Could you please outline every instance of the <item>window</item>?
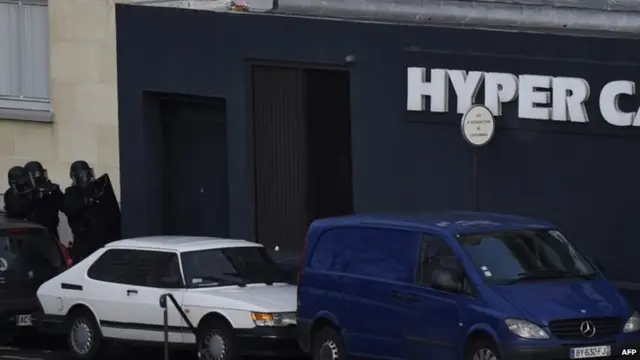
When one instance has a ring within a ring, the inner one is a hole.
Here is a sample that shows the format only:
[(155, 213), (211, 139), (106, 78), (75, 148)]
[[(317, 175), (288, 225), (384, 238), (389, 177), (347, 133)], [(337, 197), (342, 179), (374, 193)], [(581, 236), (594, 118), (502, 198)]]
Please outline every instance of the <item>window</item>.
[(521, 280), (526, 281), (532, 281), (556, 277), (560, 278), (573, 276), (578, 277), (588, 277), (595, 276), (595, 271), (584, 257), (569, 243), (558, 230), (524, 230), (472, 235), (461, 237), (459, 241), (465, 251), (487, 281), (497, 283), (510, 283)]
[(155, 251), (136, 251), (136, 257), (137, 257), (135, 270), (136, 274), (136, 280), (134, 285), (163, 288), (178, 288), (183, 287), (183, 283), (177, 255), (175, 253)]
[(45, 229), (37, 228), (20, 228), (18, 229), (8, 229), (0, 230), (0, 285), (12, 286), (16, 284), (29, 284), (36, 286), (60, 273), (66, 267), (61, 250), (55, 239)]
[(122, 249), (112, 249), (103, 253), (89, 269), (87, 274), (92, 279), (101, 281), (133, 285), (137, 283), (135, 268), (136, 262), (135, 251)]
[(49, 92), (49, 29), (47, 0), (2, 0), (0, 4), (0, 117), (17, 118), (29, 120), (49, 120), (50, 115)]
[(286, 282), (284, 275), (277, 265), (269, 256), (263, 247), (236, 247), (232, 248), (215, 249), (187, 252), (181, 254), (183, 270), (188, 287), (199, 287), (233, 285), (238, 285), (254, 283), (263, 283)]
[(440, 267), (451, 268), (455, 268), (457, 263), (457, 259), (452, 249), (444, 240), (439, 237), (430, 235), (423, 235), (421, 241), (418, 264), (416, 274), (416, 283), (423, 285), (431, 285), (432, 279), (432, 274), (434, 269)]
[(411, 274), (416, 254), (418, 236), (408, 231), (372, 228), (343, 228), (329, 231), (321, 237), (315, 249), (309, 266), (315, 270), (337, 272), (343, 272), (355, 275), (393, 281), (409, 281), (413, 278)]
[(88, 269), (88, 276), (94, 280), (140, 286), (167, 288), (178, 288), (183, 286), (177, 255), (175, 253), (155, 251), (129, 250), (123, 249), (108, 250)]

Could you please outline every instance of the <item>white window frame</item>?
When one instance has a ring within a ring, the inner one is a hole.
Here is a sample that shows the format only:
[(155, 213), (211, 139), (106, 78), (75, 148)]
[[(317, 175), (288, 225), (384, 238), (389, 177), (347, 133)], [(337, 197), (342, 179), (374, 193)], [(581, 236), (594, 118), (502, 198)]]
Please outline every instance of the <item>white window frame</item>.
[[(48, 98), (38, 98), (20, 95), (0, 95), (0, 119), (7, 120), (22, 120), (42, 122), (53, 122), (53, 115), (51, 109), (50, 94)], [(40, 6), (48, 7), (48, 0), (0, 0), (0, 3), (21, 5)], [(50, 87), (50, 73), (46, 72), (48, 77), (47, 82)], [(46, 60), (49, 67), (50, 55), (50, 50)], [(47, 33), (46, 39), (49, 41), (49, 34)], [(21, 61), (24, 61), (23, 57), (21, 55)], [(48, 23), (46, 29), (50, 28)]]

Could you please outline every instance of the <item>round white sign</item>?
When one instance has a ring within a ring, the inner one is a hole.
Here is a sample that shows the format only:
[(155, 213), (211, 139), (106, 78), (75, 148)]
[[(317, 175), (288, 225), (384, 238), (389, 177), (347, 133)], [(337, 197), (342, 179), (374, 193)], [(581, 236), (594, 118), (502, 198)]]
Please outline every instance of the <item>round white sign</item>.
[(461, 125), (462, 134), (466, 141), (473, 146), (483, 146), (489, 143), (493, 137), (495, 132), (495, 120), (493, 115), (489, 109), (482, 105), (474, 105), (463, 115)]
[(2, 258), (0, 258), (0, 272), (3, 272), (7, 270), (8, 268), (8, 263), (6, 259)]

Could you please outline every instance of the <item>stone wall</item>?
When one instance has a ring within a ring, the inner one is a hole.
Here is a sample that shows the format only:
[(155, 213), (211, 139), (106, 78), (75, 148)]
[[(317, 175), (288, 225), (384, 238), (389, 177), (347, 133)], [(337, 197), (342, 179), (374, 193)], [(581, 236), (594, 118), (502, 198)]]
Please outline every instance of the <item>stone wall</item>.
[[(0, 192), (4, 192), (7, 186), (5, 174), (11, 166), (22, 165), (31, 160), (40, 160), (48, 170), (50, 178), (65, 188), (69, 183), (69, 166), (75, 160), (84, 159), (94, 167), (97, 174), (108, 172), (114, 182), (114, 188), (119, 198), (119, 172), (117, 82), (114, 0), (49, 0), (51, 97), (54, 123), (43, 123), (9, 120), (0, 120), (0, 174), (3, 180)], [(67, 238), (66, 220), (63, 220), (62, 236)]]

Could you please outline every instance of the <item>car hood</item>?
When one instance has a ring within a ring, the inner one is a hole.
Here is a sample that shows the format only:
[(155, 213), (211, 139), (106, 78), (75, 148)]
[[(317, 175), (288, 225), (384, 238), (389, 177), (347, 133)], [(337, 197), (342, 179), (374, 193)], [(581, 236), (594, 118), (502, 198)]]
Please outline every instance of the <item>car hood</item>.
[(276, 284), (272, 285), (256, 284), (252, 284), (245, 287), (232, 286), (211, 288), (189, 289), (185, 295), (184, 302), (185, 306), (200, 306), (202, 307), (211, 306), (212, 302), (223, 305), (226, 308), (252, 311), (275, 312), (296, 312), (296, 300), (297, 296), (296, 287), (288, 284)]
[(497, 294), (509, 302), (525, 316), (527, 320), (546, 326), (550, 321), (561, 319), (608, 316), (625, 317), (631, 315), (632, 310), (628, 303), (618, 290), (608, 280), (607, 280), (547, 281), (533, 283), (506, 285), (495, 285), (491, 287)]

